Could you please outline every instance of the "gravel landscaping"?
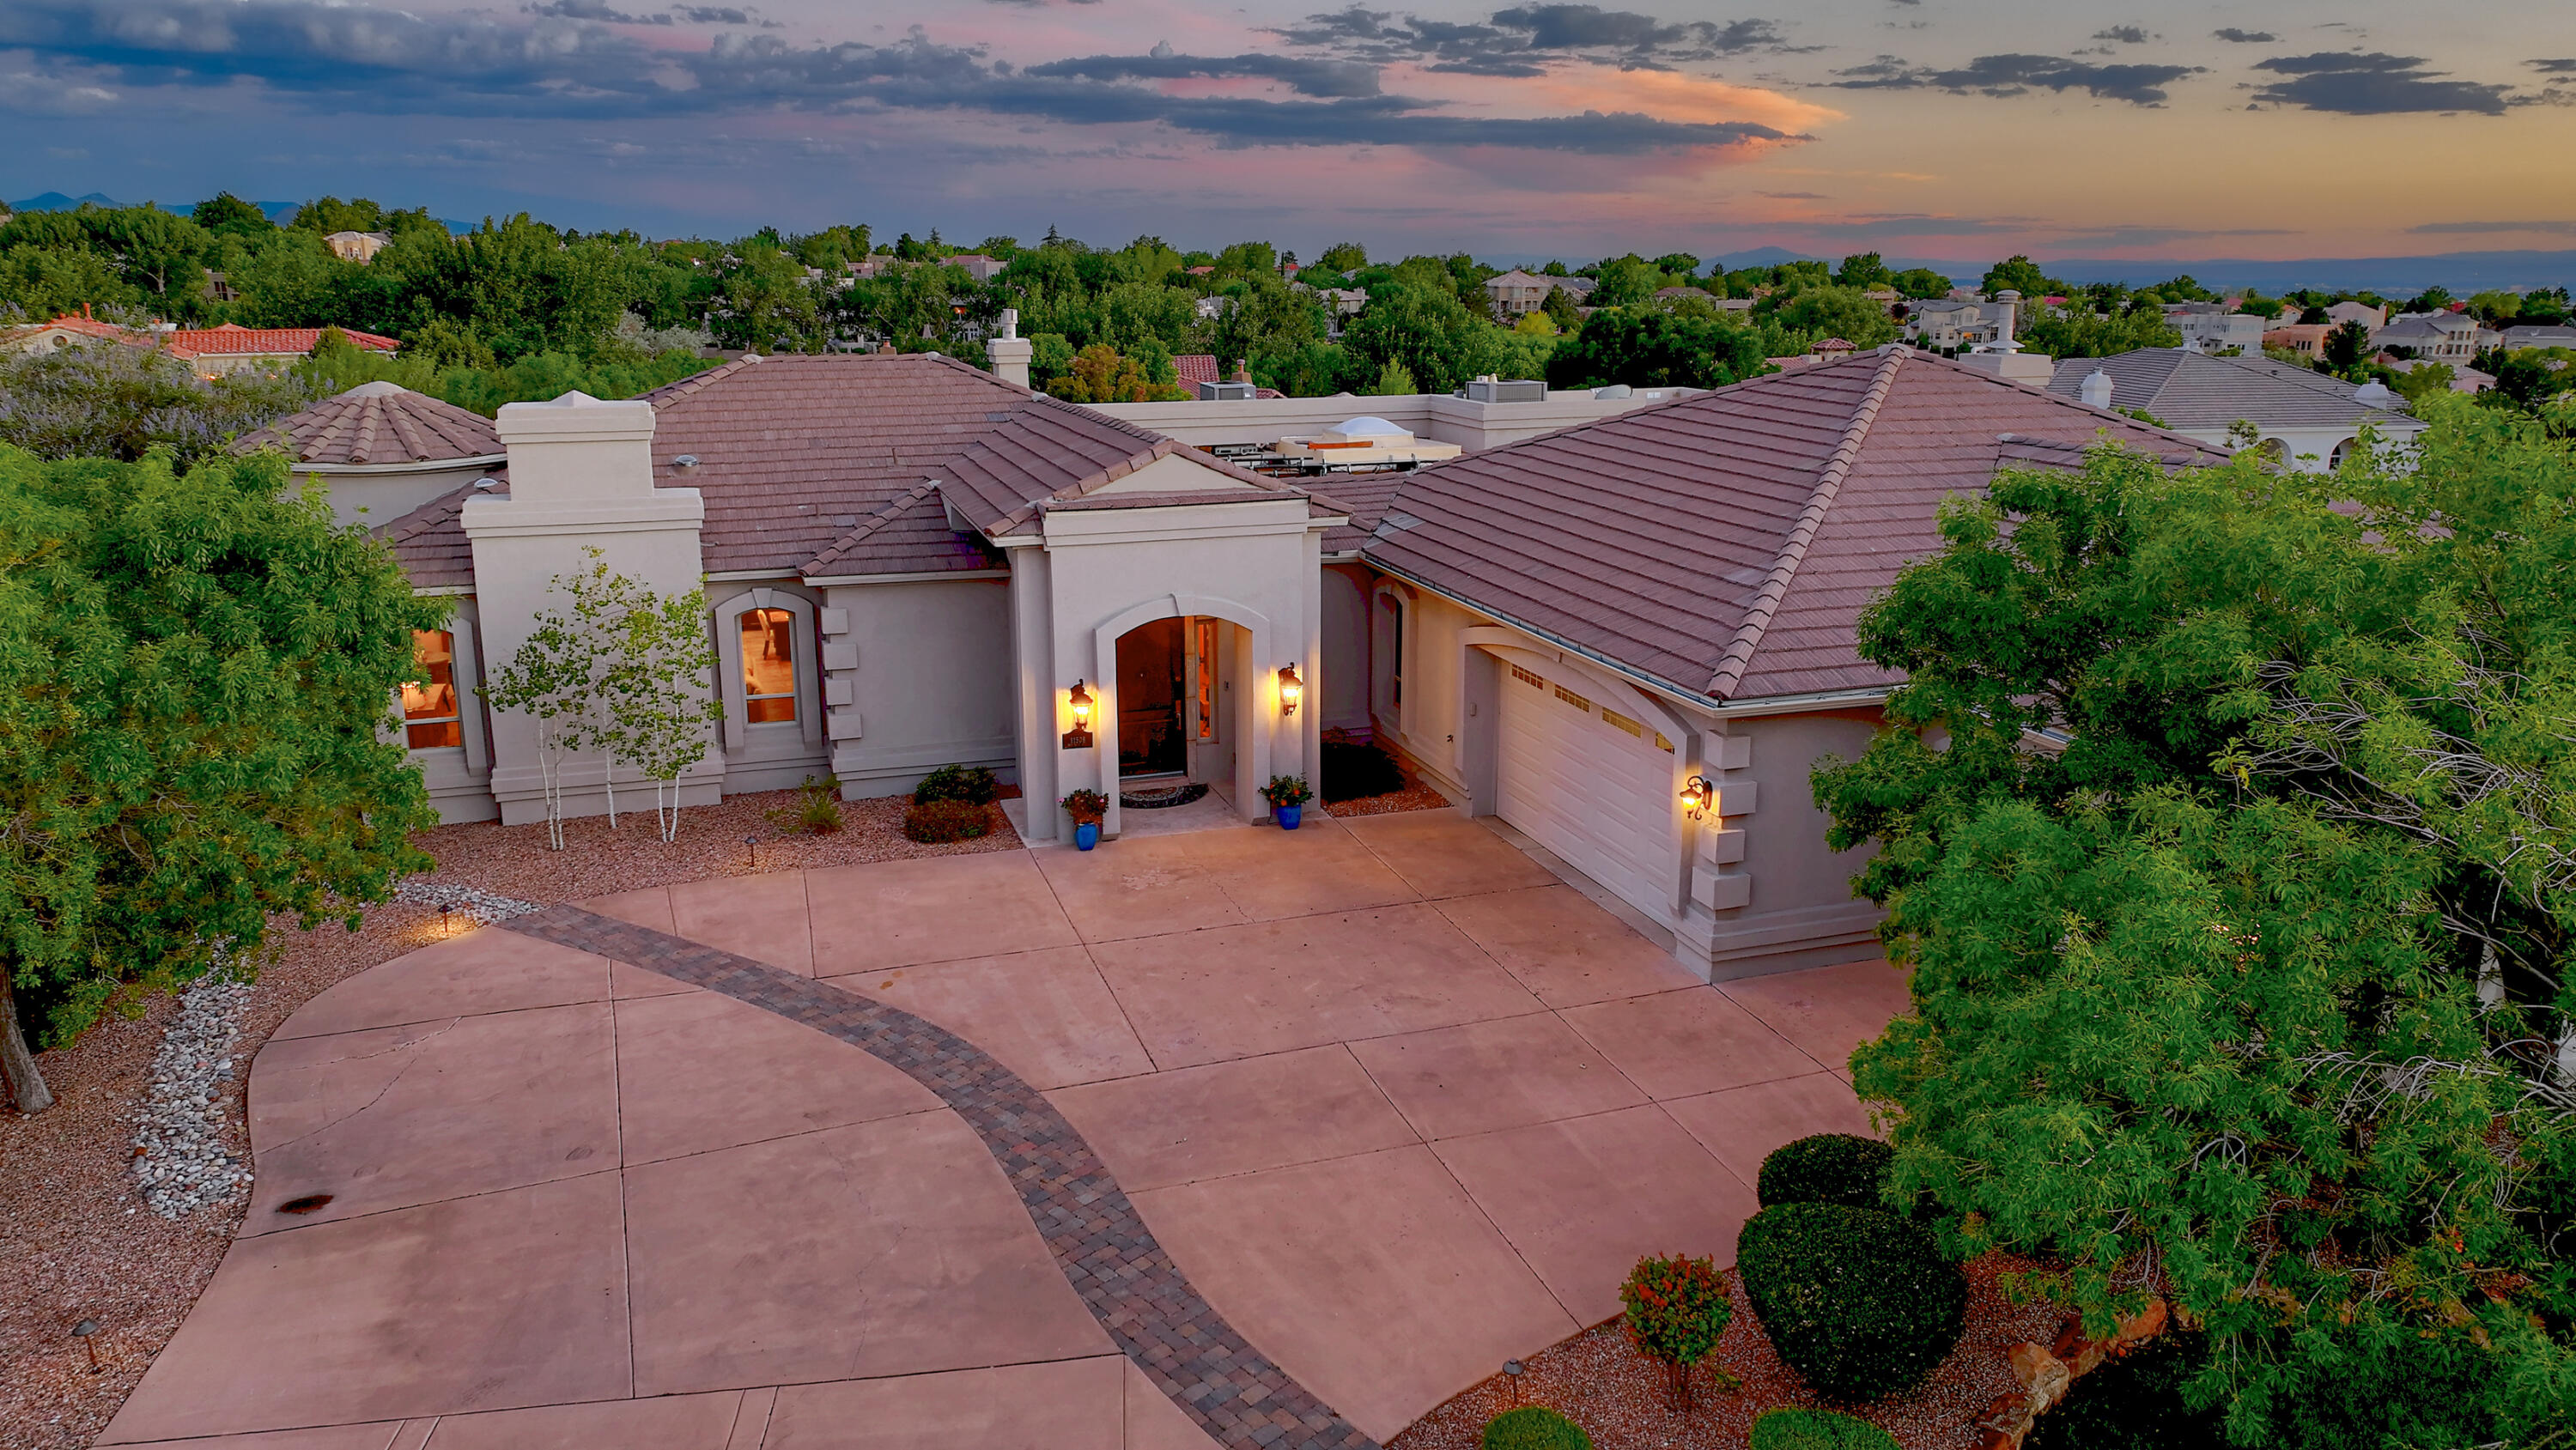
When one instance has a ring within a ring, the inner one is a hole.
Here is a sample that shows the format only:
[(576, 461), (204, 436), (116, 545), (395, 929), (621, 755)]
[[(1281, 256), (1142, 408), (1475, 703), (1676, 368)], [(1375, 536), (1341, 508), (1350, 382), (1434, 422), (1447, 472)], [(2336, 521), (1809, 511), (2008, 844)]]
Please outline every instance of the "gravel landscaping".
[[(515, 908), (702, 879), (895, 859), (1018, 849), (1020, 842), (997, 807), (987, 837), (930, 847), (906, 840), (899, 829), (907, 797), (842, 803), (843, 831), (821, 836), (791, 834), (771, 813), (791, 819), (797, 793), (783, 790), (686, 810), (675, 843), (658, 841), (651, 811), (624, 815), (616, 832), (598, 817), (567, 822), (567, 851), (548, 851), (543, 827), (441, 826), (420, 838), (439, 868), (400, 885), (396, 901), (371, 909), (355, 934), (332, 922), (307, 934), (279, 919), (248, 983), (204, 978), (176, 996), (144, 1000), (133, 1017), (112, 1012), (77, 1043), (38, 1056), (58, 1105), (33, 1118), (0, 1107), (0, 1396), (0, 1445), (13, 1450), (63, 1450), (91, 1445), (170, 1337), (218, 1264), (243, 1214), (251, 1172), (243, 1115), (249, 1063), (294, 1008), (343, 978), (438, 940), (460, 920), (491, 921)], [(98, 1371), (72, 1328), (94, 1318)]]
[[(1771, 1407), (1816, 1407), (1818, 1399), (1772, 1349), (1733, 1269), (1726, 1271), (1736, 1309), (1712, 1362), (1741, 1381), (1740, 1390), (1721, 1393), (1704, 1365), (1693, 1373), (1693, 1409), (1685, 1416), (1672, 1409), (1662, 1368), (1633, 1349), (1620, 1319), (1598, 1324), (1528, 1358), (1518, 1382), (1517, 1403), (1547, 1405), (1578, 1421), (1601, 1450), (1745, 1450), (1753, 1420)], [(2000, 1276), (2029, 1266), (2001, 1254), (1965, 1264), (1970, 1294), (1965, 1330), (1954, 1353), (1917, 1389), (1862, 1407), (1836, 1406), (1880, 1425), (1909, 1450), (1971, 1450), (1984, 1436), (1973, 1424), (1999, 1396), (2020, 1391), (2005, 1356), (2011, 1344), (2027, 1341), (2049, 1344), (2068, 1315), (2048, 1303), (2014, 1305), (2001, 1287)], [(1483, 1425), (1516, 1402), (1509, 1376), (1498, 1373), (1435, 1409), (1389, 1441), (1389, 1450), (1479, 1450)]]

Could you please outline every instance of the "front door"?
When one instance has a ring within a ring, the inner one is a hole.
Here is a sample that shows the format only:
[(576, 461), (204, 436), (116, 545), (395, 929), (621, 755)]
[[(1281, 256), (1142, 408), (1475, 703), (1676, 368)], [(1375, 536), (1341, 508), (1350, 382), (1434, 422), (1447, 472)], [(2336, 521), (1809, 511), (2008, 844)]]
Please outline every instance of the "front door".
[(1167, 618), (1146, 623), (1117, 641), (1119, 773), (1123, 777), (1182, 774), (1186, 768), (1190, 717), (1184, 662), (1185, 620)]

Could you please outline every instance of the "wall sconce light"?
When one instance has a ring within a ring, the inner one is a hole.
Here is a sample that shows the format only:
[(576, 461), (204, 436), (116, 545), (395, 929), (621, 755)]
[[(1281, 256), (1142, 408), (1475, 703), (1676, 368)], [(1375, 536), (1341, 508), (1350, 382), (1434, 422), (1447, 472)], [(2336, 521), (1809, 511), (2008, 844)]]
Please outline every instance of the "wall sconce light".
[(1301, 699), (1304, 685), (1293, 662), (1278, 670), (1278, 685), (1283, 714), (1293, 716)]
[(1078, 680), (1068, 693), (1068, 704), (1074, 720), (1073, 728), (1062, 736), (1063, 749), (1087, 749), (1093, 746), (1094, 738), (1089, 727), (1094, 700), (1083, 680)]
[(1705, 776), (1693, 775), (1685, 783), (1679, 794), (1690, 818), (1695, 820), (1701, 818), (1712, 803), (1715, 796), (1714, 784)]

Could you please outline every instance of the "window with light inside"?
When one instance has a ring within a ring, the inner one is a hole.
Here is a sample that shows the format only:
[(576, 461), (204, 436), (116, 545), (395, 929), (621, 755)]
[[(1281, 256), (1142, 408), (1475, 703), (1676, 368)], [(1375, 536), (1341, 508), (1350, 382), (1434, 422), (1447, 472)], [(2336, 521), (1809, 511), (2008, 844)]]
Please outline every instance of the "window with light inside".
[(414, 750), (462, 746), (460, 705), (454, 677), (454, 635), (447, 631), (415, 631), (415, 677), (403, 684), (402, 695), (407, 743)]
[(759, 608), (739, 615), (746, 721), (751, 724), (792, 723), (797, 717), (794, 636), (794, 615), (784, 608)]

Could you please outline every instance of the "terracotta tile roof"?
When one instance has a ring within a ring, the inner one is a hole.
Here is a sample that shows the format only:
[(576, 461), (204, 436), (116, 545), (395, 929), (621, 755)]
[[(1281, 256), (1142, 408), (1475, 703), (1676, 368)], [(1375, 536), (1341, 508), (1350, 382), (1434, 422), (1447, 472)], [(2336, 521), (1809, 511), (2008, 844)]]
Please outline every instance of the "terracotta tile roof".
[[(157, 335), (165, 348), (180, 356), (244, 355), (273, 356), (310, 354), (325, 328), (288, 328), (252, 329), (229, 323), (210, 329), (181, 329)], [(396, 339), (348, 328), (337, 329), (361, 350), (396, 352), (401, 346)]]
[(1201, 383), (1214, 383), (1222, 380), (1217, 359), (1213, 354), (1176, 355), (1173, 359), (1176, 370), (1178, 384), (1186, 387)]
[(123, 327), (80, 316), (65, 314), (44, 322), (20, 325), (0, 330), (0, 347), (56, 329), (86, 336), (138, 346), (152, 346), (159, 334)]
[[(461, 527), (461, 504), (483, 487), (480, 482), (455, 489), (370, 532), (388, 543), (415, 590), (471, 589), (475, 582), (470, 542)], [(506, 497), (506, 487), (493, 490)]]
[(439, 462), (501, 457), (505, 451), (492, 419), (380, 380), (360, 385), (236, 440), (234, 452), (247, 453), (265, 447), (281, 447), (301, 463), (352, 466)]
[(1408, 473), (1392, 469), (1335, 476), (1329, 480), (1330, 496), (1350, 516), (1350, 522), (1328, 530), (1321, 549), (1328, 555), (1358, 552), (1376, 526)]
[(1727, 701), (1888, 685), (1897, 678), (1860, 658), (1853, 639), (1858, 612), (1907, 562), (1937, 549), (1936, 510), (1947, 496), (1979, 492), (2005, 464), (2071, 465), (2104, 436), (2175, 464), (2222, 461), (2223, 451), (1898, 346), (1763, 378), (1455, 459), (1402, 477), (1364, 549), (1370, 560), (1588, 653), (1689, 693)]
[(2112, 378), (2114, 407), (2143, 409), (2177, 428), (2223, 428), (2240, 419), (2271, 427), (2337, 427), (2407, 420), (2402, 400), (2392, 408), (2374, 408), (2355, 400), (2355, 385), (2309, 370), (2258, 357), (2222, 358), (2180, 348), (2139, 349), (2105, 358), (2060, 360), (2048, 391), (2068, 397), (2078, 396), (2084, 379), (2097, 369)]

